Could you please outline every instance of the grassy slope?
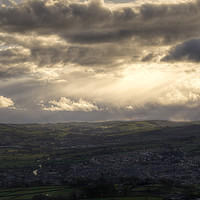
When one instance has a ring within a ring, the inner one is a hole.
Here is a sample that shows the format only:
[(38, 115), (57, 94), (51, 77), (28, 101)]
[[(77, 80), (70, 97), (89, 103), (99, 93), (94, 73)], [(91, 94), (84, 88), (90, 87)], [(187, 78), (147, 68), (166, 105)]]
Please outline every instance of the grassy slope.
[[(0, 124), (0, 168), (15, 167), (36, 167), (38, 164), (37, 160), (47, 160), (47, 158), (60, 157), (67, 157), (75, 160), (87, 159), (90, 155), (99, 154), (105, 148), (110, 152), (110, 147), (100, 147), (96, 148), (94, 147), (81, 149), (81, 151), (77, 149), (62, 149), (62, 142), (70, 140), (70, 144), (73, 146), (73, 142), (79, 141), (79, 144), (85, 144), (85, 141), (90, 141), (92, 146), (95, 142), (98, 144), (112, 146), (112, 151), (120, 152), (121, 151), (130, 151), (145, 148), (150, 148), (163, 145), (165, 142), (172, 146), (179, 146), (183, 145), (192, 151), (196, 151), (200, 152), (199, 144), (200, 140), (199, 130), (200, 122), (189, 122), (185, 123), (181, 122), (159, 121), (138, 121), (134, 122), (113, 122), (91, 123), (68, 123), (46, 124), (28, 124), (24, 125), (4, 124)], [(191, 141), (192, 139), (193, 143), (189, 142), (186, 141)]]

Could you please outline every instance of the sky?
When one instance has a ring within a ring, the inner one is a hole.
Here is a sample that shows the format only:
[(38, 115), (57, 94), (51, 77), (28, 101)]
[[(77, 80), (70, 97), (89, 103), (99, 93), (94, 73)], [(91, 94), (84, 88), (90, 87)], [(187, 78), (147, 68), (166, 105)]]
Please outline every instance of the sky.
[(200, 120), (200, 4), (200, 0), (58, 0), (0, 0), (0, 123), (35, 123), (81, 121), (135, 120), (166, 120), (181, 121)]

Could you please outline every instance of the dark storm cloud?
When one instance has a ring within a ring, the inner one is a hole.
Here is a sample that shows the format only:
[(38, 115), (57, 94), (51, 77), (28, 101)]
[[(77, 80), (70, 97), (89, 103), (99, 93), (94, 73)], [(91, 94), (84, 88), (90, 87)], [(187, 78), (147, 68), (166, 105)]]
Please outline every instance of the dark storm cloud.
[(96, 65), (105, 65), (103, 64), (109, 65), (113, 63), (113, 60), (119, 58), (123, 56), (125, 57), (131, 54), (128, 50), (117, 45), (114, 46), (114, 50), (111, 46), (107, 45), (102, 46), (85, 47), (79, 46), (71, 46), (64, 48), (55, 47), (51, 48), (47, 47), (46, 48), (42, 47), (34, 48), (31, 49), (31, 61), (35, 63), (36, 65), (40, 67), (45, 66), (53, 66), (56, 64), (62, 64), (73, 63), (81, 65), (87, 65), (87, 66), (91, 65), (95, 66)]
[[(9, 57), (2, 54), (0, 64), (9, 65), (12, 63), (19, 64), (24, 64), (27, 62), (36, 64), (39, 67), (46, 66), (50, 67), (58, 64), (75, 63), (81, 65), (112, 65), (115, 60), (125, 55), (127, 55), (129, 50), (114, 43), (129, 38), (132, 36), (132, 31), (127, 30), (126, 25), (137, 16), (132, 8), (123, 8), (112, 11), (104, 5), (101, 0), (92, 0), (86, 3), (74, 3), (63, 0), (64, 1), (54, 1), (53, 5), (46, 5), (52, 1), (30, 0), (14, 6), (5, 8), (6, 7), (0, 7), (0, 30), (3, 34), (0, 35), (0, 41), (8, 45), (16, 44), (30, 51), (30, 55), (22, 55), (22, 53), (13, 51)], [(65, 39), (67, 43), (59, 44), (52, 44), (51, 40), (45, 45), (37, 38), (40, 36), (44, 36), (48, 38), (52, 34)], [(110, 43), (112, 41), (113, 45), (97, 45), (101, 43)], [(94, 46), (83, 46), (84, 43), (91, 44), (98, 44)], [(7, 52), (12, 50), (5, 50), (4, 54)], [(6, 68), (2, 74), (5, 74)], [(122, 29), (124, 25), (126, 29)], [(26, 35), (26, 39), (22, 37)]]
[(99, 65), (112, 65), (113, 61), (121, 57), (124, 58), (128, 57), (133, 52), (129, 52), (129, 49), (124, 48), (119, 45), (111, 45), (113, 46), (107, 45), (102, 45), (104, 46), (86, 47), (79, 47), (73, 46), (69, 47), (66, 55), (65, 62), (78, 63), (76, 64), (85, 65), (94, 65), (92, 66)]
[(0, 79), (4, 79), (18, 77), (29, 74), (30, 72), (29, 68), (21, 66), (17, 66), (15, 67), (0, 67)]
[(69, 41), (71, 42), (82, 43), (98, 43), (115, 42), (119, 42), (124, 39), (130, 38), (132, 35), (133, 34), (132, 31), (126, 30), (119, 30), (115, 31), (103, 31), (99, 32), (93, 31), (95, 32), (89, 31), (88, 31), (81, 33), (75, 34), (69, 37)]
[(28, 61), (28, 55), (23, 53), (22, 51), (21, 53), (21, 49), (17, 48), (9, 48), (11, 49), (0, 50), (0, 64), (7, 64), (5, 65), (10, 64), (23, 63)]
[(143, 58), (142, 59), (141, 61), (145, 62), (150, 61), (153, 59), (154, 55), (154, 54), (151, 53), (147, 55)]
[(16, 72), (16, 75), (22, 74), (22, 68), (27, 74), (28, 70), (33, 64), (38, 67), (55, 67), (56, 64), (62, 64), (73, 63), (81, 65), (94, 65), (112, 65), (114, 60), (125, 57), (126, 58), (132, 55), (132, 53), (129, 48), (124, 47), (119, 44), (115, 44), (111, 45), (109, 44), (88, 46), (74, 45), (51, 43), (51, 40), (47, 44), (43, 44), (43, 41), (35, 39), (35, 40), (24, 38), (23, 37), (21, 41), (19, 38), (14, 38), (9, 36), (0, 37), (0, 41), (4, 41), (8, 44), (16, 43), (24, 46), (9, 47), (5, 49), (0, 50), (0, 71), (1, 77), (5, 74), (5, 78), (9, 74), (14, 76), (14, 72)]
[[(8, 50), (0, 53), (1, 60), (0, 64), (22, 63), (31, 62), (39, 66), (53, 66), (57, 64), (76, 63), (82, 65), (112, 65), (118, 59), (123, 59), (132, 60), (131, 57), (144, 61), (151, 61), (153, 53), (146, 56), (138, 54), (143, 45), (149, 45), (158, 46), (188, 39), (199, 35), (200, 31), (200, 23), (198, 19), (200, 8), (199, 0), (188, 3), (166, 4), (144, 4), (138, 8), (130, 7), (117, 8), (111, 9), (100, 0), (91, 0), (87, 2), (72, 2), (65, 0), (61, 1), (41, 0), (25, 0), (20, 4), (0, 8), (0, 30), (4, 35), (0, 35), (0, 40), (6, 44), (16, 44), (25, 48), (30, 51), (30, 55), (27, 54), (23, 55), (15, 50)], [(58, 44), (53, 45), (50, 40), (45, 46), (36, 38), (39, 36), (44, 36), (48, 38), (50, 34), (65, 39), (66, 43), (62, 45)], [(14, 35), (30, 37), (34, 33), (35, 38), (31, 40), (15, 38)], [(4, 36), (6, 33), (11, 35)], [(10, 53), (9, 58), (6, 54)]]
[(98, 23), (98, 25), (108, 18), (111, 13), (109, 9), (101, 6), (100, 1), (90, 1), (92, 2), (87, 4), (81, 3), (70, 3), (67, 1), (58, 1), (52, 5), (47, 5), (48, 1), (46, 0), (42, 1), (38, 0), (32, 0), (28, 1), (25, 1), (21, 4), (17, 6), (5, 8), (0, 8), (0, 21), (1, 27), (5, 29), (10, 32), (35, 31), (49, 32), (54, 33), (59, 30), (59, 31), (63, 30), (70, 31), (71, 29), (76, 30), (80, 26), (85, 29), (94, 26)]
[(60, 63), (64, 63), (64, 59), (67, 55), (67, 48), (59, 48), (59, 46), (57, 47), (51, 48), (53, 47), (38, 47), (40, 46), (31, 48), (31, 58), (32, 62), (36, 63), (39, 67), (47, 65), (51, 66)]
[(197, 62), (200, 62), (200, 39), (192, 39), (190, 40), (185, 42), (174, 47), (170, 50), (169, 54), (162, 59), (162, 61), (178, 61), (185, 60)]
[[(99, 65), (108, 67), (116, 64), (119, 59), (127, 60), (125, 62), (144, 61), (148, 62), (153, 59), (155, 54), (149, 50), (149, 55), (143, 55), (142, 50), (146, 44), (148, 46), (159, 46), (163, 44), (172, 44), (196, 37), (200, 32), (200, 22), (198, 18), (200, 14), (200, 0), (185, 3), (167, 4), (145, 4), (134, 7), (132, 3), (129, 7), (117, 7), (113, 9), (110, 8), (100, 0), (92, 0), (85, 2), (73, 2), (65, 0), (61, 1), (41, 0), (25, 0), (20, 4), (16, 4), (6, 7), (0, 7), (0, 41), (7, 45), (17, 44), (21, 48), (13, 48), (0, 51), (0, 61), (1, 67), (0, 72), (1, 76), (8, 76), (21, 74), (28, 72), (27, 63), (41, 67), (53, 67), (57, 64), (61, 64), (74, 63), (80, 65), (94, 66)], [(198, 61), (198, 44), (190, 44), (191, 42), (175, 47), (163, 61), (185, 59)], [(53, 43), (50, 38), (47, 42), (50, 35), (55, 36), (59, 39), (65, 41), (62, 43)], [(46, 37), (47, 41), (43, 44), (39, 37)]]
[(186, 17), (189, 21), (190, 17), (198, 16), (199, 14), (199, 7), (200, 5), (198, 0), (197, 1), (175, 4), (157, 4), (146, 4), (142, 5), (140, 9), (140, 13), (141, 17), (147, 20), (159, 20), (161, 16), (162, 20), (169, 20), (162, 17), (172, 18), (175, 17), (174, 20), (179, 20), (179, 18), (184, 17), (186, 20)]
[(188, 2), (184, 3), (170, 4), (145, 4), (141, 6), (139, 16), (141, 20), (142, 25), (140, 28), (138, 33), (142, 35), (141, 38), (143, 39), (147, 38), (151, 42), (153, 41), (155, 46), (156, 42), (155, 41), (160, 38), (163, 38), (163, 42), (166, 44), (175, 42), (190, 38), (198, 35), (200, 31), (199, 26), (199, 22), (198, 17), (200, 13), (200, 1), (198, 0), (196, 1)]
[(24, 65), (25, 63), (29, 62), (29, 53), (23, 49), (21, 48), (17, 48), (13, 47), (13, 48), (4, 49), (0, 50), (0, 78), (8, 78), (20, 76), (27, 74), (30, 72), (30, 69)]
[(57, 34), (72, 42), (89, 43), (116, 42), (122, 39), (126, 39), (132, 36), (137, 36), (141, 38), (152, 37), (164, 37), (166, 41), (170, 41), (178, 37), (183, 38), (192, 36), (198, 32), (199, 30), (198, 26), (200, 23), (198, 19), (200, 9), (199, 0), (192, 3), (166, 4), (167, 5), (147, 4), (143, 5), (138, 11), (128, 7), (111, 10), (99, 0), (92, 0), (86, 3), (76, 3), (65, 1), (54, 1), (55, 3), (51, 5), (47, 5), (49, 1), (29, 0), (31, 1), (25, 1), (21, 4), (12, 7), (4, 8), (5, 7), (0, 8), (0, 26), (2, 31), (23, 33), (34, 32), (38, 34)]

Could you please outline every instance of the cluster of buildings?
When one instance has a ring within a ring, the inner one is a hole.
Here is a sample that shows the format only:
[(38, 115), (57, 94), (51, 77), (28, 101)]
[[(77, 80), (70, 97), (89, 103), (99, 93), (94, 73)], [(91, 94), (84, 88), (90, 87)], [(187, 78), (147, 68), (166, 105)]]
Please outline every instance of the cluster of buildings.
[(38, 167), (34, 169), (30, 167), (16, 169), (10, 168), (6, 169), (0, 171), (0, 187), (28, 185), (28, 186), (49, 185), (76, 184), (76, 181), (80, 179), (97, 179), (102, 175), (113, 178), (130, 177), (136, 177), (142, 179), (167, 179), (183, 183), (198, 184), (200, 183), (200, 158), (194, 156), (190, 154), (183, 149), (173, 148), (169, 149), (163, 148), (156, 148), (152, 149), (140, 150), (130, 152), (105, 154), (90, 157), (90, 158), (84, 161), (74, 162), (73, 160), (66, 162), (60, 162), (62, 163), (38, 161)]

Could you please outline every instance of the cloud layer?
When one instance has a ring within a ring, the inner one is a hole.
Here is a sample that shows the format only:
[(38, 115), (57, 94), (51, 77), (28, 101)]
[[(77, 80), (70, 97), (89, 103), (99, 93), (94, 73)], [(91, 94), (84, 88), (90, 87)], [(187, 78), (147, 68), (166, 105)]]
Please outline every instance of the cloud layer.
[[(200, 108), (200, 81), (199, 77), (200, 69), (198, 64), (200, 60), (200, 23), (199, 19), (200, 13), (200, 0), (179, 0), (175, 1), (149, 0), (142, 1), (136, 0), (118, 1), (86, 0), (3, 0), (0, 3), (0, 93), (4, 96), (0, 96), (0, 107), (3, 114), (0, 118), (2, 122), (20, 120), (20, 122), (49, 121), (91, 120), (138, 119), (200, 119), (198, 112)], [(16, 109), (9, 109), (14, 107), (14, 101)]]
[(176, 3), (167, 3), (163, 4), (157, 3), (145, 3), (141, 5), (132, 3), (112, 8), (108, 6), (101, 0), (92, 0), (83, 2), (73, 1), (31, 0), (27, 1), (25, 0), (20, 4), (14, 4), (6, 7), (2, 6), (0, 9), (0, 41), (5, 45), (15, 45), (10, 49), (5, 49), (1, 56), (10, 56), (10, 59), (1, 59), (2, 64), (10, 64), (14, 62), (21, 65), (28, 62), (39, 67), (46, 65), (51, 66), (57, 64), (61, 64), (74, 63), (87, 66), (90, 65), (112, 65), (117, 60), (123, 58), (127, 60), (140, 60), (144, 50), (150, 51), (151, 55), (155, 51), (148, 45), (161, 47), (173, 44), (171, 43), (198, 37), (199, 29), (199, 21), (198, 19), (200, 7), (199, 1), (192, 1)]
[(167, 55), (164, 59), (163, 57), (163, 61), (184, 61), (199, 62), (200, 60), (200, 39), (191, 39), (191, 40), (183, 42), (183, 43), (178, 45), (174, 47), (170, 50), (169, 55)]

